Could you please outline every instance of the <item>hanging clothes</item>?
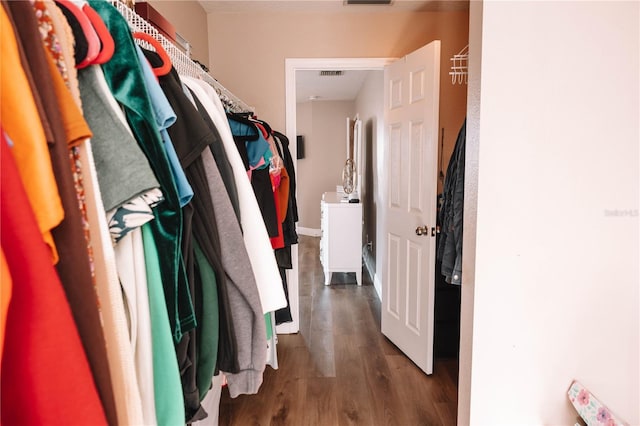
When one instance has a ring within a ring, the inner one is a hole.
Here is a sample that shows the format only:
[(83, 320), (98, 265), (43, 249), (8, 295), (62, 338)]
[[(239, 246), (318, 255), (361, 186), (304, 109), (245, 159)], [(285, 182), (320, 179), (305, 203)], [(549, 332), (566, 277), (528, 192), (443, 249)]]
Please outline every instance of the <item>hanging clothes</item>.
[[(95, 272), (95, 287), (102, 303), (102, 315), (104, 319), (104, 332), (116, 407), (118, 422), (138, 423), (143, 421), (138, 384), (136, 379), (133, 354), (128, 344), (128, 334), (126, 328), (126, 315), (117, 274), (115, 258), (100, 196), (89, 140), (78, 135), (79, 123), (84, 121), (80, 119), (74, 119), (65, 126), (69, 140), (74, 141), (74, 145), (71, 150), (74, 182), (77, 200), (82, 216), (82, 222), (86, 243), (93, 242), (88, 248), (92, 268)], [(36, 1), (34, 6), (38, 12), (36, 15), (39, 19), (45, 44), (54, 57), (55, 65), (49, 60), (49, 68), (56, 68), (65, 81), (64, 87), (59, 83), (55, 85), (57, 98), (65, 99), (70, 96), (68, 89), (78, 87), (78, 81), (71, 81), (69, 70), (74, 69), (74, 63), (67, 63), (67, 59), (62, 57), (58, 39), (42, 2)], [(71, 114), (73, 102), (63, 103), (69, 111), (66, 115)], [(96, 232), (91, 236), (89, 231), (90, 226)], [(53, 81), (61, 81), (54, 76)]]
[(298, 243), (298, 237), (295, 224), (298, 220), (297, 203), (295, 194), (296, 188), (295, 170), (291, 154), (289, 150), (289, 139), (283, 134), (274, 130), (274, 138), (280, 157), (283, 159), (284, 169), (288, 178), (289, 186), (286, 202), (287, 204), (286, 213), (282, 223), (282, 230), (284, 243), (284, 247), (276, 250), (275, 254), (282, 279), (284, 292), (287, 299), (287, 306), (276, 311), (275, 314), (276, 325), (294, 321), (290, 309), (288, 286), (286, 270), (293, 268), (291, 254), (291, 246)]
[[(42, 237), (11, 152), (1, 131), (0, 150), (2, 190), (0, 194), (0, 233), (2, 250), (6, 257), (12, 280), (21, 284), (14, 287), (8, 313), (2, 364), (0, 408), (4, 424), (107, 424), (102, 404), (97, 392), (92, 374), (57, 274), (50, 260), (50, 252), (42, 241)], [(4, 10), (0, 7), (0, 28), (10, 28)]]
[[(42, 110), (39, 115), (46, 118), (51, 134), (49, 152), (65, 215), (64, 219), (52, 232), (56, 245), (61, 247), (58, 251), (60, 259), (56, 266), (68, 300), (104, 406), (110, 422), (116, 422), (116, 412), (103, 331), (87, 248), (72, 174), (69, 164), (69, 145), (75, 143), (91, 134), (63, 81), (44, 50), (33, 8), (28, 2), (6, 2), (6, 10), (13, 18), (26, 61), (23, 67), (30, 69), (33, 76), (34, 92), (38, 94)], [(72, 134), (67, 133), (62, 123), (68, 123), (67, 128), (77, 129)], [(58, 91), (54, 88), (55, 81), (58, 86)]]
[(279, 151), (284, 163), (285, 168), (289, 177), (289, 190), (288, 205), (286, 217), (283, 223), (283, 229), (285, 242), (285, 246), (290, 246), (298, 243), (298, 237), (295, 223), (298, 222), (298, 212), (296, 196), (296, 178), (295, 169), (289, 147), (289, 140), (285, 135), (275, 130), (274, 135)]
[(154, 378), (153, 377), (157, 425), (178, 425), (185, 421), (185, 413), (179, 368), (172, 335), (172, 331), (165, 300), (159, 257), (150, 223), (142, 227), (146, 277), (147, 276), (152, 337)]
[[(10, 271), (3, 250), (0, 250), (0, 359), (1, 361), (4, 346), (6, 323), (8, 309), (11, 298), (13, 284)], [(0, 373), (1, 371), (1, 364), (0, 366)]]
[[(2, 21), (2, 109), (9, 138), (2, 133), (2, 244), (1, 251), (3, 336), (2, 357), (2, 416), (6, 423), (21, 422), (42, 423), (176, 424), (193, 422), (208, 416), (201, 403), (218, 401), (223, 375), (232, 397), (259, 392), (266, 363), (277, 369), (274, 311), (287, 306), (285, 271), (278, 267), (273, 248), (285, 250), (293, 235), (284, 228), (292, 210), (290, 171), (286, 169), (283, 147), (267, 123), (238, 116), (247, 133), (240, 139), (257, 139), (239, 152), (219, 96), (203, 81), (191, 79), (188, 87), (166, 60), (170, 72), (156, 80), (150, 65), (155, 61), (153, 52), (144, 53), (133, 41), (128, 24), (118, 10), (103, 0), (34, 0), (30, 2), (3, 2)], [(262, 215), (252, 185), (258, 188), (262, 205), (273, 205), (268, 215)], [(36, 353), (20, 359), (21, 342)], [(74, 368), (72, 380), (63, 377), (71, 364)], [(270, 217), (271, 245), (264, 216)], [(61, 343), (66, 353), (51, 356)], [(20, 160), (17, 168), (10, 165), (13, 158)], [(210, 410), (217, 420), (217, 408)]]
[[(193, 96), (193, 100), (199, 113), (215, 137), (216, 141), (209, 146), (212, 153), (221, 177), (229, 199), (232, 205), (238, 224), (240, 223), (240, 209), (237, 186), (234, 179), (232, 167), (230, 163), (221, 140), (221, 136), (207, 111), (199, 97), (201, 97), (206, 100), (206, 93), (201, 92), (197, 97), (193, 92), (195, 90), (200, 90), (200, 86), (189, 86)], [(180, 77), (188, 87), (187, 82), (184, 77)]]
[(220, 134), (227, 155), (232, 167), (235, 181), (238, 190), (241, 218), (241, 223), (245, 245), (254, 274), (264, 314), (286, 306), (286, 299), (283, 292), (281, 280), (273, 252), (270, 246), (266, 229), (258, 206), (244, 167), (241, 156), (234, 142), (224, 108), (219, 97), (212, 87), (205, 82), (190, 78), (184, 78), (185, 83), (191, 88), (198, 84), (207, 94), (206, 101), (201, 99)]
[(114, 252), (118, 275), (124, 297), (132, 361), (134, 365), (139, 391), (143, 421), (147, 424), (156, 424), (153, 382), (151, 329), (146, 275), (144, 267), (144, 256), (140, 227), (154, 218), (152, 208), (164, 199), (149, 164), (126, 124), (122, 114), (110, 93), (100, 67), (90, 66), (79, 71), (80, 89), (86, 116), (95, 133), (92, 151), (96, 159), (96, 170), (104, 208), (108, 210), (109, 228), (115, 246)]
[(169, 315), (175, 341), (179, 341), (184, 333), (194, 328), (196, 324), (185, 272), (181, 259), (182, 221), (182, 213), (176, 187), (172, 176), (171, 169), (161, 137), (155, 126), (153, 111), (143, 80), (141, 68), (138, 61), (135, 46), (127, 22), (115, 8), (106, 2), (92, 0), (88, 2), (101, 16), (114, 39), (116, 48), (113, 58), (102, 66), (108, 84), (114, 96), (124, 108), (126, 116), (135, 136), (153, 167), (166, 201), (162, 203), (153, 211), (156, 218), (150, 223), (157, 241), (157, 248), (162, 259), (161, 266)]
[(176, 120), (176, 116), (161, 88), (153, 71), (140, 47), (136, 45), (136, 50), (143, 72), (147, 89), (154, 109), (154, 115), (157, 127), (163, 140), (167, 155), (171, 168), (171, 172), (175, 182), (181, 208), (189, 203), (193, 196), (193, 190), (190, 185), (181, 166), (176, 152), (167, 130)]
[[(13, 148), (17, 166), (43, 237), (50, 249), (53, 264), (58, 262), (58, 256), (51, 230), (63, 220), (64, 213), (48, 152), (47, 140), (34, 98), (24, 71), (20, 63), (20, 56), (13, 28), (6, 14), (3, 12), (3, 24), (0, 29), (1, 33), (0, 54), (3, 59), (0, 63), (1, 70), (2, 102), (0, 102), (1, 117), (12, 117), (12, 120), (3, 120), (3, 126), (9, 139), (15, 142)], [(14, 111), (21, 111), (16, 115)]]
[(79, 71), (80, 88), (84, 114), (94, 133), (92, 140), (93, 144), (93, 154), (96, 161), (96, 165), (103, 203), (106, 210), (110, 211), (121, 206), (126, 202), (137, 196), (160, 186), (147, 159), (128, 128), (118, 115), (108, 98), (113, 96), (108, 91), (104, 75), (99, 67), (91, 66)]
[[(243, 240), (242, 235), (215, 161), (211, 152), (204, 152), (203, 156), (218, 227), (223, 233), (221, 238), (222, 260), (229, 287), (229, 301), (232, 306), (231, 313), (233, 317), (234, 332), (238, 346), (237, 354), (239, 366), (238, 371), (232, 372), (225, 371), (230, 392), (240, 394), (257, 392), (262, 382), (262, 377), (266, 355), (266, 333), (260, 300), (254, 275)], [(206, 97), (204, 92), (195, 85), (194, 92)]]
[[(229, 309), (227, 290), (221, 257), (220, 240), (215, 220), (215, 213), (201, 153), (214, 141), (214, 137), (184, 93), (176, 72), (173, 68), (168, 74), (159, 77), (159, 83), (177, 117), (176, 121), (168, 130), (182, 166), (194, 192), (194, 196), (190, 203), (184, 207), (184, 230), (182, 252), (184, 257), (188, 280), (195, 309), (197, 322), (200, 326), (179, 343), (179, 365), (181, 365), (183, 388), (185, 395), (186, 420), (190, 422), (202, 419), (206, 414), (199, 404), (201, 400), (197, 377), (201, 366), (198, 356), (198, 335), (204, 331), (213, 329), (213, 325), (203, 325), (202, 321), (206, 319), (213, 320), (214, 316), (206, 311), (212, 308), (197, 297), (202, 297), (202, 284), (214, 286), (220, 292), (218, 301), (224, 312)], [(197, 282), (202, 272), (207, 270), (207, 265), (198, 265), (195, 252), (195, 242), (203, 252), (209, 267), (213, 270), (217, 283), (203, 282), (198, 287)], [(231, 356), (219, 360), (235, 368), (236, 359), (234, 350), (237, 346), (231, 336), (226, 335), (225, 346)], [(152, 67), (157, 68), (164, 64), (157, 52), (142, 50)], [(207, 385), (213, 375), (215, 365), (209, 366), (208, 360), (202, 360), (211, 370)], [(231, 314), (227, 313), (223, 318), (231, 324), (230, 329), (233, 330)]]
[(460, 285), (462, 281), (462, 252), (463, 230), (464, 196), (464, 177), (466, 130), (466, 118), (457, 137), (455, 147), (448, 166), (444, 185), (442, 205), (439, 214), (439, 219), (441, 232), (437, 254), (437, 258), (442, 261), (441, 272), (447, 283)]

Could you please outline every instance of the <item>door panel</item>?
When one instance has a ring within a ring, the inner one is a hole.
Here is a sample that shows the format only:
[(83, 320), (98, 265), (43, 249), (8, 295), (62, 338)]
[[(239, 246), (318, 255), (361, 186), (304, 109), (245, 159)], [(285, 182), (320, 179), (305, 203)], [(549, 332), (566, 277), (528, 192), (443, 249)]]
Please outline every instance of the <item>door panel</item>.
[(423, 67), (421, 69), (410, 72), (410, 95), (411, 93), (410, 103), (414, 103), (424, 99), (425, 93), (425, 71)]
[(409, 207), (414, 214), (421, 214), (424, 208), (423, 201), (423, 194), (425, 190), (423, 183), (423, 162), (424, 154), (423, 145), (424, 123), (421, 121), (410, 123), (410, 137), (409, 146), (410, 150), (409, 155), (409, 176), (415, 177), (415, 179), (410, 179), (408, 183), (409, 191)]
[(407, 287), (407, 327), (414, 332), (416, 336), (420, 336), (421, 326), (420, 322), (421, 304), (422, 301), (421, 286), (408, 285), (408, 283), (415, 282), (420, 282), (422, 278), (421, 268), (422, 252), (421, 246), (410, 241), (407, 244), (407, 268), (408, 272)]
[[(399, 282), (400, 277), (399, 270), (401, 266), (400, 261), (400, 238), (390, 234), (388, 235), (389, 258), (393, 259), (390, 263), (389, 275), (394, 281)], [(400, 320), (400, 301), (401, 299), (400, 294), (401, 286), (396, 286), (390, 290), (386, 299), (386, 311), (397, 320)]]
[[(428, 45), (385, 67), (385, 153), (388, 187), (382, 203), (385, 209), (383, 224), (386, 245), (386, 258), (383, 263), (382, 284), (383, 289), (382, 332), (428, 375), (432, 373), (433, 357), (435, 238), (431, 234), (431, 228), (436, 226), (437, 153), (438, 127), (440, 41), (434, 41)], [(427, 227), (420, 230), (421, 235), (416, 234), (417, 227)]]

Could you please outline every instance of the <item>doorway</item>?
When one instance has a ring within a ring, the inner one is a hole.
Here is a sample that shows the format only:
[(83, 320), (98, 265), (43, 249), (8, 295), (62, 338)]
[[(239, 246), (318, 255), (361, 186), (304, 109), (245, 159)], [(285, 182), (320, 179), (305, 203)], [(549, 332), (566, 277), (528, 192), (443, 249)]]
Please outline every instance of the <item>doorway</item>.
[[(384, 71), (384, 66), (392, 62), (394, 58), (287, 58), (285, 64), (286, 134), (290, 141), (295, 141), (298, 134), (297, 127), (297, 99), (296, 94), (297, 72), (315, 70), (322, 71), (345, 70), (373, 70)], [(299, 297), (299, 278), (298, 255), (298, 248), (296, 244), (292, 248), (292, 257), (293, 269), (288, 272), (288, 283), (290, 304), (293, 322), (278, 325), (277, 330), (278, 334), (287, 334), (296, 333), (300, 330)], [(294, 160), (297, 156), (296, 143), (291, 143), (291, 150)], [(298, 170), (298, 163), (295, 159), (296, 173)], [(340, 180), (336, 177), (336, 183)], [(318, 199), (318, 210), (320, 201)]]
[[(298, 90), (300, 82), (306, 82), (310, 73), (322, 71), (333, 72), (342, 71), (346, 73), (353, 71), (377, 71), (382, 75), (386, 65), (393, 63), (395, 58), (296, 58), (286, 60), (285, 86), (286, 90), (286, 134), (292, 142), (301, 134), (298, 106), (300, 100)], [(453, 292), (441, 283), (436, 273), (436, 298), (441, 309), (436, 309), (436, 357), (457, 358), (457, 344), (459, 333), (459, 320), (452, 321), (453, 306), (459, 312), (459, 292)], [(364, 261), (379, 298), (382, 299), (382, 277), (376, 274), (376, 235), (382, 235), (380, 223), (376, 225), (376, 205), (365, 205), (364, 210), (365, 227), (363, 233)], [(298, 245), (293, 245), (292, 250), (293, 269), (289, 271), (288, 281), (290, 302), (293, 321), (278, 326), (276, 331), (280, 334), (297, 333), (300, 329), (300, 280), (299, 258)], [(381, 176), (385, 174), (378, 165), (372, 167), (372, 161), (367, 158), (363, 185), (365, 194), (362, 201), (366, 202), (367, 194), (379, 200), (384, 198), (378, 187), (371, 187), (374, 175)], [(383, 114), (382, 104), (378, 123), (364, 122), (365, 135), (378, 131), (374, 142), (379, 143), (377, 148), (382, 156), (382, 142), (384, 137)], [(320, 236), (319, 226), (302, 227), (299, 221), (298, 226), (302, 234)], [(324, 191), (331, 191), (332, 185), (340, 183), (339, 173), (330, 172), (329, 184)], [(316, 208), (315, 214), (319, 216), (321, 192), (311, 195), (317, 198), (316, 203), (311, 203), (311, 209)], [(347, 148), (343, 137), (337, 144), (332, 144), (330, 149), (341, 150)], [(300, 165), (306, 166), (304, 159), (295, 162), (297, 176), (301, 176)], [(298, 157), (296, 143), (291, 143), (291, 149), (293, 158)], [(380, 91), (384, 92), (384, 79), (380, 83)], [(302, 186), (298, 186), (299, 194), (306, 189)], [(306, 98), (315, 94), (311, 92), (306, 92)], [(316, 172), (326, 173), (325, 168)], [(369, 146), (364, 150), (370, 152)]]

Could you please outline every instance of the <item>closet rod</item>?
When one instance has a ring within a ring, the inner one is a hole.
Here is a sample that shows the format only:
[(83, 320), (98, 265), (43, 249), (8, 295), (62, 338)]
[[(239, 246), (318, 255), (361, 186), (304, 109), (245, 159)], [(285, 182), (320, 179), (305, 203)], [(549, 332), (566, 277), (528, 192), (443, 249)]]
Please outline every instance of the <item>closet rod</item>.
[(211, 85), (218, 94), (223, 104), (233, 112), (254, 112), (254, 108), (248, 105), (232, 93), (216, 80), (199, 65), (192, 60), (181, 50), (173, 43), (165, 37), (154, 27), (121, 0), (109, 0), (110, 3), (124, 16), (128, 23), (131, 30), (135, 32), (143, 32), (148, 34), (160, 42), (162, 46), (168, 53), (173, 65), (180, 75), (186, 75), (195, 78), (201, 79)]

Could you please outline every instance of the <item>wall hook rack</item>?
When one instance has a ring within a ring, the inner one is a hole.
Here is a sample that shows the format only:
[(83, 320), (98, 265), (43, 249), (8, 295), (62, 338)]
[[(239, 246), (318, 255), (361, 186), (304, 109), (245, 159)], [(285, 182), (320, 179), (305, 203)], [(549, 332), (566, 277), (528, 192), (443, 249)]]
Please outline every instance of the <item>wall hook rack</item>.
[(467, 44), (459, 53), (454, 55), (450, 58), (451, 64), (451, 70), (448, 74), (451, 76), (452, 84), (467, 84), (468, 80), (468, 51), (469, 47)]

